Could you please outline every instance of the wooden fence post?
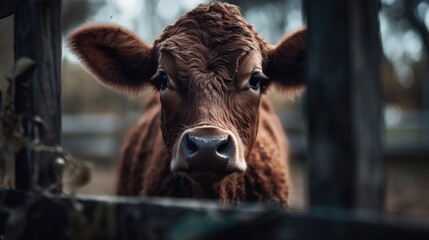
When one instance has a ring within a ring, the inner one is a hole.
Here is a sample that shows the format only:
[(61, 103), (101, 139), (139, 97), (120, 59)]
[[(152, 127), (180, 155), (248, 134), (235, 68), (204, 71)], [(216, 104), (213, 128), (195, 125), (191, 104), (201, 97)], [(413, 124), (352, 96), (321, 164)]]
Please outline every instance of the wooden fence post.
[(306, 8), (308, 27), (308, 82), (307, 101), (309, 141), (309, 198), (311, 207), (335, 207), (369, 209), (382, 209), (384, 202), (384, 167), (382, 157), (381, 135), (382, 127), (379, 72), (380, 41), (378, 23), (378, 1), (370, 0), (306, 0)]
[[(61, 89), (60, 78), (61, 56), (61, 1), (41, 0), (27, 0), (25, 1), (16, 1), (15, 12), (15, 29), (14, 33), (15, 39), (15, 60), (24, 57), (32, 58), (36, 63), (35, 71), (29, 76), (16, 82), (15, 109), (18, 114), (23, 117), (23, 125), (25, 137), (29, 139), (39, 139), (41, 144), (54, 147), (60, 145), (61, 121)], [(26, 147), (18, 152), (15, 158), (15, 185), (18, 190), (32, 190), (38, 187), (45, 188), (59, 182), (61, 175), (55, 172), (52, 166), (58, 153), (50, 151), (35, 151), (31, 147)], [(58, 186), (55, 190), (61, 190)]]

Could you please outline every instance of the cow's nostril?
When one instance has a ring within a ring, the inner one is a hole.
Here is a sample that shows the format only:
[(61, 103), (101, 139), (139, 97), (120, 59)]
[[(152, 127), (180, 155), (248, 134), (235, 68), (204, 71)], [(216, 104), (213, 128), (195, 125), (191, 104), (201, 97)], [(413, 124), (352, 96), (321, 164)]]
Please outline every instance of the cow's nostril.
[(228, 136), (227, 139), (226, 139), (217, 147), (216, 152), (223, 157), (229, 157), (230, 153), (230, 146), (231, 142), (230, 140), (230, 136)]
[(198, 147), (197, 146), (192, 140), (189, 135), (187, 135), (186, 142), (186, 149), (189, 155), (193, 155), (194, 154), (198, 151)]

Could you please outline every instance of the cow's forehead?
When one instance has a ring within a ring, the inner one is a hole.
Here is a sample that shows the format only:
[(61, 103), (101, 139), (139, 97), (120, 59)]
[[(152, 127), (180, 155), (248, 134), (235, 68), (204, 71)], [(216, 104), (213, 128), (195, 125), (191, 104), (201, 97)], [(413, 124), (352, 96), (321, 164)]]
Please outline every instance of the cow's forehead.
[(266, 43), (258, 35), (252, 26), (246, 22), (240, 13), (237, 7), (228, 4), (218, 3), (211, 5), (202, 5), (178, 19), (176, 23), (166, 28), (161, 36), (154, 44), (155, 50), (158, 58), (162, 52), (166, 52), (172, 55), (177, 63), (177, 70), (182, 72), (181, 75), (188, 75), (196, 70), (204, 72), (213, 72), (225, 78), (233, 78), (237, 72), (242, 58), (252, 51), (263, 52)]
[(259, 52), (251, 42), (247, 43), (241, 43), (242, 45), (233, 44), (228, 42), (218, 45), (205, 45), (197, 41), (192, 41), (186, 36), (181, 36), (174, 36), (163, 43), (158, 55), (158, 59), (161, 61), (163, 60), (162, 56), (170, 56), (168, 59), (175, 62), (175, 66), (178, 74), (183, 76), (180, 78), (187, 78), (191, 77), (192, 73), (213, 73), (220, 76), (225, 79), (233, 80), (238, 71), (243, 60), (246, 56), (253, 52)]

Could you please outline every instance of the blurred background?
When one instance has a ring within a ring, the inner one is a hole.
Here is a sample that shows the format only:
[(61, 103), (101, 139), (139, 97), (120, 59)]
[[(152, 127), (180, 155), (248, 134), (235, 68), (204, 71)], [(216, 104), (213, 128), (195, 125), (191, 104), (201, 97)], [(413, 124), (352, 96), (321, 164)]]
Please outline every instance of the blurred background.
[[(383, 98), (385, 130), (383, 134), (384, 138), (384, 154), (386, 161), (386, 212), (393, 214), (399, 214), (412, 217), (429, 218), (429, 68), (428, 62), (429, 44), (429, 0), (382, 0), (379, 14), (382, 49), (380, 76), (383, 89)], [(76, 157), (91, 162), (92, 168), (92, 178), (90, 183), (77, 192), (83, 194), (114, 194), (120, 146), (126, 133), (144, 111), (144, 103), (149, 95), (153, 94), (150, 90), (133, 99), (111, 92), (100, 85), (79, 63), (67, 48), (63, 47), (62, 90), (62, 110), (63, 146)], [(63, 39), (73, 29), (86, 22), (99, 22), (121, 24), (136, 33), (147, 43), (152, 43), (166, 26), (174, 23), (178, 17), (206, 0), (63, 0)], [(291, 147), (291, 168), (292, 192), (291, 207), (295, 209), (305, 209), (307, 205), (305, 168), (306, 160), (305, 118), (303, 114), (301, 97), (294, 99), (285, 94), (281, 95), (271, 92), (270, 96), (274, 103), (288, 135)], [(240, 7), (244, 16), (268, 42), (275, 44), (283, 34), (305, 26), (301, 0), (229, 0)], [(12, 67), (13, 53), (13, 16), (0, 21), (0, 73), (8, 73)]]

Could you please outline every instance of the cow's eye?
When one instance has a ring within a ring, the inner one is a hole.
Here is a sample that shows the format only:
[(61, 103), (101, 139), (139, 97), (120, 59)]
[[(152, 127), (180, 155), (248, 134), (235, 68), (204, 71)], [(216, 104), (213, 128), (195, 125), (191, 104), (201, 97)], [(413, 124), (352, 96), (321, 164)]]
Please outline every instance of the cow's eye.
[(150, 82), (152, 82), (158, 90), (164, 90), (172, 87), (172, 84), (168, 76), (164, 71), (160, 70), (155, 75), (151, 77)]
[(168, 88), (169, 84), (169, 79), (166, 73), (164, 72), (160, 72), (159, 76), (158, 77), (158, 82), (160, 90), (164, 90), (164, 89)]
[(259, 73), (253, 73), (250, 78), (249, 81), (249, 87), (253, 88), (254, 89), (258, 89), (260, 84), (261, 77)]

